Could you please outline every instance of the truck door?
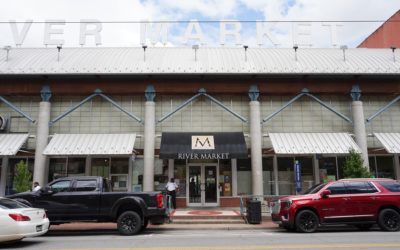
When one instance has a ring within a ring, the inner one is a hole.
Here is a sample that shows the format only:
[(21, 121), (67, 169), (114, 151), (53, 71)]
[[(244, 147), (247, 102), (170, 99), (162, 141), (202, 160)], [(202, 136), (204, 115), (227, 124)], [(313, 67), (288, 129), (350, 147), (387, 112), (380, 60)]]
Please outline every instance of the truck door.
[(327, 223), (332, 222), (336, 222), (346, 218), (347, 214), (347, 203), (346, 205), (347, 192), (345, 186), (343, 182), (335, 182), (327, 187), (326, 190), (330, 190), (331, 194), (325, 198), (321, 197), (319, 204), (318, 202), (319, 207), (318, 209), (321, 213), (321, 217), (323, 221)]
[(100, 204), (100, 190), (97, 179), (86, 179), (80, 178), (75, 180), (73, 184), (72, 191), (69, 198), (71, 211), (70, 211), (74, 218), (79, 219), (83, 219), (87, 220), (93, 218), (97, 218), (98, 216)]

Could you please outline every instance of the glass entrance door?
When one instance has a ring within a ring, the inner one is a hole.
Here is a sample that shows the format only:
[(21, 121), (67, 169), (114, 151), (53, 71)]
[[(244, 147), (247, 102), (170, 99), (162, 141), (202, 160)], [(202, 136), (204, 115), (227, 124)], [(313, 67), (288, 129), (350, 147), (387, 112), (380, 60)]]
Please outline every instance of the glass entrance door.
[(195, 164), (191, 165), (188, 165), (187, 177), (187, 206), (218, 206), (218, 185), (217, 187), (218, 179), (218, 172), (217, 165), (199, 164)]

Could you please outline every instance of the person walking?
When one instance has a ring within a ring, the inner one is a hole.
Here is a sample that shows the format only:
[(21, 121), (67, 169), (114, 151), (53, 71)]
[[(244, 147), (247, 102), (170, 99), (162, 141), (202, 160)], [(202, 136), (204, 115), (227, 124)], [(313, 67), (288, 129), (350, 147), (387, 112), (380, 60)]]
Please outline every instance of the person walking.
[(169, 182), (166, 185), (166, 189), (168, 193), (171, 197), (173, 208), (174, 209), (176, 209), (176, 192), (178, 188), (178, 186), (175, 182), (175, 179), (173, 178), (171, 178)]

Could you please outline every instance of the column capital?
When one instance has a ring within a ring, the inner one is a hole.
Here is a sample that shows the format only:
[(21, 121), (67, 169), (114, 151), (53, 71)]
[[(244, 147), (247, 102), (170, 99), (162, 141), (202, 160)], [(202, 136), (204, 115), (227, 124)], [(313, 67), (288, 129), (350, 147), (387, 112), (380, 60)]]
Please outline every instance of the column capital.
[(353, 85), (351, 90), (350, 95), (351, 96), (353, 101), (360, 101), (361, 95), (361, 90), (359, 86), (360, 85)]
[(42, 102), (50, 102), (50, 99), (52, 95), (52, 93), (49, 86), (48, 85), (44, 85), (41, 90), (40, 93), (42, 100)]
[(146, 88), (145, 93), (146, 101), (150, 101), (154, 102), (154, 101), (156, 94), (155, 89), (153, 85), (148, 85)]
[(258, 101), (259, 95), (260, 93), (258, 88), (257, 85), (251, 85), (248, 93), (249, 97), (251, 101)]

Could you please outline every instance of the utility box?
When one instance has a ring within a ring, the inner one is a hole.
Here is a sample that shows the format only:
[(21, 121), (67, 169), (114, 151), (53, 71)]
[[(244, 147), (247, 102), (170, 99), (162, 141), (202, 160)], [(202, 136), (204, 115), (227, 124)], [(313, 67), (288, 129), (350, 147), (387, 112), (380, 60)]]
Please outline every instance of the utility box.
[(261, 201), (255, 200), (249, 200), (247, 203), (247, 219), (248, 223), (253, 224), (260, 224), (262, 220), (261, 205)]

